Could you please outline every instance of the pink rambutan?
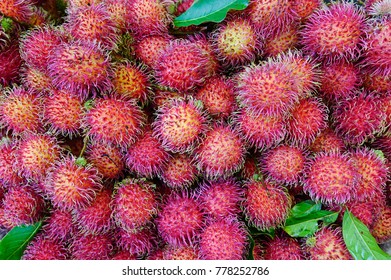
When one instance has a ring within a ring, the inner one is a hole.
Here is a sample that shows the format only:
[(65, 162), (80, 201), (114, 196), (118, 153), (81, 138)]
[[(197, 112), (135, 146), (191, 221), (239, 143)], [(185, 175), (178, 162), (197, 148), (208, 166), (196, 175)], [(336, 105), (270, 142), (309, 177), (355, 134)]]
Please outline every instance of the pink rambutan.
[(163, 240), (169, 244), (177, 246), (182, 245), (188, 245), (193, 244), (195, 235), (199, 232), (202, 227), (204, 217), (199, 204), (192, 196), (187, 193), (172, 193), (166, 200), (162, 206), (162, 208), (158, 215), (156, 222), (158, 231)]
[(107, 96), (107, 97), (94, 100), (93, 108), (88, 111), (84, 120), (84, 124), (88, 129), (88, 133), (95, 141), (106, 143), (111, 143), (122, 146), (126, 146), (134, 143), (144, 123), (144, 114), (140, 107), (132, 100), (127, 100), (114, 96)]
[(330, 153), (320, 153), (315, 156), (308, 165), (305, 176), (303, 190), (315, 201), (321, 201), (322, 203), (331, 204), (335, 203), (340, 204), (350, 200), (355, 197), (357, 189), (357, 184), (359, 179), (359, 175), (354, 164), (353, 160), (349, 158), (346, 154), (340, 154), (336, 152)]
[(243, 179), (246, 180), (250, 180), (256, 176), (260, 173), (260, 171), (258, 167), (258, 161), (256, 157), (252, 155), (248, 155), (245, 160), (243, 167), (240, 174)]
[(170, 159), (163, 167), (161, 171), (158, 175), (163, 181), (166, 185), (172, 188), (177, 189), (183, 189), (191, 186), (197, 177), (197, 170), (193, 158), (185, 154), (173, 154)]
[(200, 234), (199, 246), (201, 258), (207, 260), (240, 260), (244, 258), (244, 254), (247, 244), (247, 235), (243, 225), (235, 220), (220, 220), (212, 222), (206, 226)]
[(73, 219), (71, 211), (54, 208), (50, 213), (42, 228), (44, 235), (50, 239), (54, 240), (67, 241), (74, 232), (75, 228), (73, 223)]
[(288, 141), (293, 144), (301, 147), (309, 145), (321, 131), (327, 127), (328, 112), (328, 108), (318, 99), (314, 97), (311, 97), (300, 100), (293, 108), (290, 112), (288, 119), (286, 120), (287, 136)]
[(372, 229), (371, 232), (372, 234), (376, 239), (379, 243), (385, 243), (391, 240), (391, 208), (390, 206), (386, 206), (382, 208), (380, 215), (377, 220), (374, 224)]
[(328, 60), (334, 60), (342, 58), (353, 59), (357, 57), (359, 53), (359, 47), (362, 35), (364, 34), (365, 24), (365, 18), (362, 12), (352, 3), (346, 2), (338, 3), (336, 2), (315, 11), (307, 20), (302, 31), (302, 38), (301, 42), (304, 50), (313, 56), (319, 56)]
[(331, 128), (327, 127), (321, 132), (309, 146), (309, 150), (314, 153), (318, 153), (322, 152), (327, 153), (342, 151), (344, 150), (345, 146), (345, 145), (342, 138), (335, 133)]
[(264, 54), (268, 57), (274, 57), (296, 47), (299, 41), (299, 24), (296, 22), (291, 22), (284, 27), (280, 30), (270, 33), (265, 39), (264, 45), (262, 48)]
[(83, 7), (85, 6), (96, 5), (102, 2), (107, 0), (66, 0), (67, 4), (68, 2), (68, 7), (71, 9)]
[(69, 248), (71, 259), (76, 260), (105, 260), (109, 259), (113, 249), (112, 241), (110, 236), (106, 234), (99, 234), (95, 235), (89, 234), (85, 235), (79, 234), (72, 238)]
[[(369, 228), (371, 229), (376, 221), (377, 221), (381, 213), (382, 207), (381, 203), (375, 202), (371, 200), (363, 201), (359, 202), (361, 201), (351, 200), (353, 201), (350, 201), (345, 204), (349, 211)], [(343, 212), (345, 211), (340, 211)]]
[(153, 104), (155, 109), (156, 107), (156, 110), (164, 105), (168, 106), (174, 99), (182, 100), (185, 99), (185, 95), (182, 93), (175, 91), (166, 89), (164, 90), (156, 90), (155, 94), (153, 97)]
[(135, 52), (137, 57), (144, 63), (150, 67), (155, 68), (157, 61), (159, 57), (170, 44), (171, 38), (165, 35), (152, 35), (150, 36), (146, 36), (142, 38), (136, 43), (135, 48)]
[(243, 211), (250, 224), (251, 224), (260, 229), (265, 229), (277, 227), (283, 224), (289, 213), (291, 205), (291, 200), (287, 192), (281, 187), (273, 183), (265, 181), (256, 181), (252, 179), (244, 184), (245, 190), (243, 205)]
[(141, 227), (149, 223), (157, 212), (157, 198), (154, 189), (155, 185), (148, 181), (132, 179), (126, 179), (116, 185), (112, 205), (112, 210), (113, 208), (112, 216), (116, 225), (121, 228), (130, 231), (136, 228)]
[(21, 77), (22, 83), (25, 88), (28, 88), (37, 93), (42, 92), (47, 92), (53, 89), (52, 81), (50, 77), (45, 73), (40, 70), (37, 69), (32, 67), (25, 67), (21, 69)]
[(216, 75), (220, 68), (219, 62), (216, 56), (216, 54), (213, 48), (213, 45), (203, 33), (197, 33), (193, 35), (188, 37), (188, 39), (196, 45), (206, 57), (208, 61), (207, 64), (208, 69), (207, 74), (207, 76), (212, 76)]
[(307, 159), (307, 153), (303, 150), (299, 148), (291, 146), (285, 145), (280, 145), (268, 151), (262, 157), (263, 172), (267, 174), (269, 179), (276, 182), (280, 184), (295, 184), (299, 182), (303, 174), (303, 173)]
[(374, 139), (376, 135), (384, 129), (386, 115), (381, 109), (380, 99), (377, 97), (370, 94), (363, 93), (359, 93), (359, 95), (346, 99), (338, 104), (333, 114), (334, 122), (336, 126), (335, 130), (344, 140), (350, 144), (361, 144), (369, 140)]
[(142, 228), (137, 228), (130, 230), (126, 230), (122, 228), (118, 228), (115, 236), (115, 240), (118, 247), (134, 255), (148, 254), (152, 252), (155, 247), (156, 249), (156, 235), (152, 228), (148, 227), (140, 227)]
[(391, 87), (391, 75), (385, 75), (381, 73), (376, 74), (371, 71), (366, 70), (362, 69), (360, 73), (361, 73), (362, 83), (363, 81), (363, 86), (367, 91), (371, 92), (375, 92), (385, 94), (390, 91)]
[(324, 1), (320, 0), (293, 0), (292, 6), (296, 13), (300, 18), (302, 21), (308, 18), (316, 9), (320, 8)]
[(236, 172), (243, 166), (246, 149), (245, 150), (244, 142), (241, 138), (239, 133), (228, 125), (224, 124), (217, 124), (210, 129), (206, 134), (205, 137), (199, 147), (195, 150), (194, 157), (199, 171), (208, 178), (227, 177)]
[(199, 253), (200, 255), (199, 250), (197, 247), (193, 246), (167, 246), (163, 251), (163, 259), (166, 260), (199, 260), (200, 258)]
[(0, 13), (1, 13), (6, 16), (14, 19), (17, 21), (24, 23), (28, 23), (33, 13), (33, 4), (31, 0), (3, 0), (0, 4)]
[(67, 252), (66, 248), (62, 242), (58, 240), (50, 238), (41, 233), (32, 240), (27, 246), (22, 256), (22, 260), (65, 260), (67, 257)]
[(19, 48), (18, 41), (14, 41), (7, 46), (5, 50), (0, 50), (0, 86), (8, 86), (14, 83), (19, 81), (19, 70), (22, 64), (22, 60), (19, 53)]
[(169, 155), (167, 151), (165, 151), (161, 143), (152, 134), (152, 130), (146, 129), (140, 137), (131, 145), (127, 148), (126, 157), (125, 155), (126, 164), (130, 171), (135, 173), (141, 177), (146, 177), (150, 178), (158, 174), (160, 174), (163, 167), (169, 159)]
[(208, 65), (209, 58), (196, 44), (188, 40), (177, 39), (170, 42), (170, 45), (162, 51), (154, 67), (156, 72), (155, 76), (157, 80), (161, 85), (170, 87), (179, 91), (185, 92), (193, 89), (197, 86), (202, 85), (210, 73), (208, 73), (209, 68)]
[(96, 192), (102, 188), (101, 179), (96, 169), (90, 165), (80, 166), (73, 156), (67, 156), (56, 163), (49, 171), (44, 183), (44, 187), (53, 205), (63, 210), (74, 210), (84, 208), (92, 203), (92, 202), (96, 196)]
[(277, 236), (273, 239), (268, 241), (264, 244), (264, 260), (304, 260), (304, 255), (302, 251), (301, 246), (297, 240), (293, 238), (284, 236)]
[(19, 184), (23, 180), (18, 173), (18, 170), (15, 170), (15, 164), (17, 160), (16, 154), (17, 146), (16, 141), (5, 138), (0, 141), (0, 184), (6, 186), (11, 186)]
[(199, 141), (200, 137), (206, 129), (206, 118), (199, 103), (196, 101), (191, 100), (187, 101), (181, 100), (172, 100), (172, 102), (165, 104), (156, 111), (156, 118), (153, 124), (153, 134), (162, 144), (162, 145), (166, 150), (174, 152), (184, 152), (191, 151)]

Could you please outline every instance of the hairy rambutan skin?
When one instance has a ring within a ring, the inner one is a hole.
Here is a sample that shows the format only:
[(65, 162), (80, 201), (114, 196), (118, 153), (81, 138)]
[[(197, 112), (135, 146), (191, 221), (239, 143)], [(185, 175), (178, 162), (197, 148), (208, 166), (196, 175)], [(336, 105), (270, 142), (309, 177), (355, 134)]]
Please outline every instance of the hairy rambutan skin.
[[(345, 204), (346, 206), (352, 214), (365, 224), (369, 229), (372, 229), (374, 224), (378, 219), (381, 213), (382, 209), (382, 204), (374, 201), (373, 200), (361, 201), (352, 200), (354, 201), (350, 201)], [(342, 211), (340, 212), (343, 212), (343, 208)]]
[(350, 59), (355, 59), (360, 53), (359, 47), (365, 28), (365, 18), (362, 12), (352, 3), (344, 2), (342, 3), (334, 3), (331, 5), (317, 10), (308, 18), (302, 31), (302, 41), (303, 49), (313, 57), (318, 56), (327, 60), (334, 60), (343, 58)]
[(110, 255), (113, 249), (112, 241), (110, 236), (106, 234), (101, 234), (95, 235), (89, 234), (85, 235), (79, 234), (72, 238), (69, 248), (71, 259), (76, 260), (106, 260), (110, 258)]
[(33, 67), (40, 70), (45, 72), (47, 70), (49, 61), (49, 56), (56, 47), (62, 43), (63, 37), (60, 30), (49, 26), (42, 27), (38, 27), (30, 30), (24, 34), (22, 36), (20, 43), (20, 52), (22, 58), (29, 67)]
[(207, 76), (211, 76), (217, 75), (217, 74), (221, 69), (219, 68), (221, 68), (211, 41), (202, 33), (196, 33), (196, 34), (189, 36), (188, 39), (196, 45), (206, 57), (208, 61), (207, 64), (208, 71), (207, 72)]
[(114, 191), (114, 195), (112, 205), (113, 212), (112, 213), (112, 217), (117, 226), (126, 230), (130, 231), (136, 228), (144, 226), (149, 223), (157, 212), (157, 197), (154, 190), (154, 185), (150, 182), (142, 180), (130, 179), (126, 179), (119, 183), (118, 183)]
[(343, 139), (334, 132), (331, 128), (327, 127), (321, 132), (309, 146), (309, 150), (314, 153), (321, 153), (319, 152), (328, 153), (342, 151), (344, 150), (345, 146)]
[(271, 147), (276, 145), (284, 139), (286, 133), (286, 129), (284, 119), (280, 116), (269, 116), (262, 114), (256, 115), (243, 107), (239, 112), (234, 114), (234, 122), (238, 130), (245, 140), (250, 146), (255, 148), (259, 150), (263, 150)]
[(262, 157), (262, 161), (263, 171), (267, 174), (269, 179), (276, 182), (280, 184), (286, 184), (290, 185), (298, 183), (302, 177), (305, 167), (308, 155), (305, 151), (299, 148), (291, 146), (285, 145), (280, 145), (266, 152)]
[(379, 217), (377, 221), (375, 222), (371, 231), (372, 234), (380, 244), (385, 243), (391, 240), (391, 207), (387, 206), (386, 206), (384, 207), (383, 207)]
[(144, 124), (145, 115), (139, 106), (132, 100), (127, 100), (114, 96), (107, 96), (103, 98), (95, 99), (93, 107), (87, 112), (82, 124), (87, 128), (89, 136), (94, 140), (105, 143), (110, 143), (124, 147), (134, 143)]
[(194, 246), (168, 246), (164, 248), (163, 253), (163, 259), (166, 260), (199, 260), (200, 258), (199, 254), (200, 255), (198, 247)]
[(55, 162), (59, 159), (61, 150), (56, 138), (50, 136), (46, 134), (31, 134), (21, 139), (17, 151), (17, 163), (16, 167), (20, 170), (20, 174), (26, 178), (35, 181), (39, 181), (44, 179), (48, 170), (53, 166)]
[(63, 242), (67, 241), (74, 232), (75, 228), (73, 222), (73, 217), (71, 211), (54, 208), (50, 213), (50, 215), (43, 226), (42, 229), (46, 237), (53, 240), (59, 240)]
[(158, 175), (163, 181), (165, 184), (174, 189), (184, 189), (190, 187), (194, 183), (197, 178), (198, 171), (197, 171), (195, 163), (192, 157), (186, 154), (175, 154), (171, 156), (169, 161), (163, 166), (161, 171)]
[(33, 4), (31, 0), (3, 0), (0, 4), (0, 12), (4, 15), (8, 17), (14, 18), (16, 20), (20, 22), (27, 23), (29, 22), (31, 17), (32, 17), (33, 11)]
[(213, 181), (204, 183), (198, 188), (197, 199), (200, 203), (203, 210), (206, 215), (215, 219), (224, 219), (229, 217), (236, 218), (240, 212), (240, 208), (239, 207), (242, 200), (243, 195), (243, 191), (240, 186), (238, 182), (231, 178), (231, 179)]
[(116, 235), (116, 243), (118, 247), (129, 252), (134, 255), (149, 254), (156, 248), (157, 244), (156, 235), (154, 231), (151, 227), (141, 227), (130, 230), (127, 230), (120, 228), (117, 229)]
[(129, 171), (136, 173), (138, 176), (143, 177), (151, 178), (156, 175), (161, 173), (163, 167), (169, 160), (169, 154), (163, 147), (159, 140), (152, 135), (152, 130), (146, 129), (143, 133), (137, 140), (137, 141), (130, 146), (127, 150), (125, 158), (126, 162), (126, 166), (131, 170)]
[(308, 18), (316, 9), (320, 8), (324, 1), (320, 0), (293, 0), (292, 3), (293, 8), (302, 21)]
[(42, 217), (43, 213), (45, 207), (43, 198), (34, 191), (31, 186), (27, 185), (19, 185), (8, 188), (8, 190), (5, 194), (3, 200), (3, 215), (2, 219), (6, 222), (2, 225), (9, 229), (10, 229), (16, 226), (20, 226), (25, 224), (29, 225), (35, 223)]
[(391, 1), (389, 0), (378, 0), (376, 1), (367, 1), (366, 9), (368, 14), (374, 17), (378, 16), (379, 17), (385, 17), (391, 14)]
[(19, 48), (18, 41), (14, 40), (8, 45), (4, 51), (0, 49), (0, 85), (4, 86), (8, 86), (13, 83), (18, 82), (19, 78), (19, 70), (22, 64), (22, 60), (19, 53)]
[[(382, 105), (382, 109), (385, 114), (385, 125), (388, 132), (390, 130), (391, 122), (391, 95), (385, 95), (380, 97), (380, 102)], [(391, 76), (390, 78), (390, 83), (391, 81)]]
[(302, 251), (301, 247), (299, 243), (296, 239), (289, 237), (284, 236), (280, 237), (281, 236), (277, 236), (273, 239), (265, 243), (264, 250), (264, 260), (304, 260), (304, 255)]
[(268, 57), (272, 57), (276, 56), (296, 47), (299, 42), (299, 24), (296, 22), (291, 22), (283, 28), (281, 30), (270, 33), (265, 39), (264, 44), (262, 48), (264, 54)]
[(355, 168), (353, 160), (349, 158), (346, 154), (340, 154), (336, 152), (330, 153), (320, 153), (315, 156), (308, 165), (305, 176), (303, 189), (313, 200), (328, 204), (341, 204), (355, 197), (357, 189), (357, 185), (359, 177), (359, 174)]
[(142, 38), (136, 43), (135, 48), (135, 52), (137, 57), (145, 64), (152, 68), (155, 68), (157, 61), (159, 57), (170, 44), (170, 41), (173, 39), (170, 37), (162, 34), (160, 35), (156, 35), (146, 36)]
[(71, 34), (72, 38), (86, 42), (94, 43), (98, 42), (107, 49), (111, 50), (116, 47), (116, 43), (118, 40), (118, 30), (114, 21), (112, 20), (105, 4), (99, 3), (101, 4), (95, 4), (78, 7), (79, 8), (67, 9), (68, 13), (66, 17), (64, 27), (65, 31)]
[(156, 118), (152, 125), (153, 129), (153, 134), (162, 144), (163, 148), (169, 151), (182, 153), (192, 151), (197, 144), (207, 128), (207, 119), (199, 103), (192, 100), (187, 101), (181, 100), (172, 100), (172, 102), (165, 104), (156, 111)]
[(370, 92), (375, 92), (383, 94), (387, 94), (387, 92), (389, 92), (391, 88), (391, 75), (385, 75), (381, 73), (376, 74), (371, 71), (366, 70), (362, 69), (360, 73), (361, 73), (362, 84), (364, 88), (365, 89)]
[(85, 6), (96, 5), (106, 0), (66, 0), (68, 4), (69, 9), (73, 9), (83, 7)]
[(194, 157), (197, 165), (197, 169), (206, 177), (210, 179), (218, 177), (227, 177), (239, 170), (243, 165), (246, 151), (244, 142), (237, 131), (228, 125), (222, 124), (218, 124), (206, 133), (205, 137), (199, 147), (194, 152)]
[(200, 250), (201, 259), (208, 260), (240, 260), (244, 258), (244, 252), (247, 245), (247, 235), (243, 225), (235, 220), (220, 220), (209, 223), (200, 234), (199, 246)]
[(197, 86), (202, 85), (208, 76), (208, 69), (209, 71), (208, 62), (209, 60), (207, 56), (196, 44), (191, 42), (192, 41), (178, 39), (171, 41), (169, 46), (162, 51), (154, 67), (156, 80), (162, 85), (181, 91), (185, 92), (193, 89)]
[(103, 178), (114, 179), (118, 179), (122, 175), (125, 168), (125, 161), (124, 156), (120, 148), (112, 144), (104, 144), (97, 142), (90, 142), (86, 150), (86, 160), (90, 163), (96, 168)]
[(12, 186), (21, 183), (23, 179), (19, 175), (17, 170), (15, 170), (15, 163), (17, 160), (16, 154), (17, 146), (16, 141), (4, 138), (6, 139), (0, 141), (0, 184), (7, 186)]
[(63, 210), (74, 210), (84, 208), (92, 203), (92, 202), (96, 196), (96, 192), (102, 189), (101, 178), (96, 169), (90, 165), (80, 166), (76, 163), (76, 159), (72, 156), (67, 156), (56, 163), (49, 171), (44, 183), (45, 190), (53, 205)]
[(296, 90), (297, 88), (291, 72), (284, 63), (269, 60), (261, 64), (248, 66), (239, 74), (238, 85), (238, 96), (241, 103), (256, 115), (265, 114), (263, 115), (272, 116), (281, 115), (287, 112), (293, 105), (297, 101), (298, 95)]
[(256, 181), (252, 179), (244, 184), (245, 190), (243, 204), (242, 202), (243, 211), (250, 224), (251, 224), (260, 229), (275, 228), (283, 224), (289, 213), (291, 205), (291, 199), (285, 190), (279, 186), (269, 182)]
[(314, 237), (310, 237), (306, 242), (304, 249), (307, 254), (309, 259), (314, 260), (348, 260), (352, 259), (352, 258), (343, 240), (342, 235), (341, 228), (337, 228), (323, 227), (322, 229), (315, 233)]
[(174, 246), (189, 245), (193, 244), (195, 235), (201, 230), (203, 224), (204, 216), (198, 201), (187, 193), (173, 193), (166, 199), (158, 216), (155, 222), (159, 233), (163, 240), (169, 244)]
[(112, 86), (110, 79), (112, 72), (110, 65), (108, 53), (103, 50), (102, 47), (94, 43), (90, 43), (78, 41), (74, 41), (70, 43), (64, 42), (59, 45), (50, 53), (48, 61), (48, 74), (53, 79), (53, 83), (60, 89), (66, 90), (77, 93), (82, 97), (86, 97), (90, 94), (96, 95), (97, 90), (104, 92), (110, 89)]
[(14, 135), (19, 135), (28, 132), (40, 132), (42, 129), (42, 118), (41, 114), (42, 110), (42, 103), (41, 96), (35, 94), (20, 87), (14, 87), (12, 88), (7, 88), (0, 93), (0, 128), (6, 128), (7, 130), (11, 130)]
[(63, 260), (67, 259), (67, 251), (64, 245), (61, 241), (47, 237), (44, 233), (41, 233), (32, 240), (28, 245), (22, 255), (22, 260)]
[(240, 173), (242, 179), (247, 180), (254, 178), (254, 176), (258, 176), (258, 175), (260, 172), (260, 170), (258, 166), (258, 160), (255, 156), (251, 155), (248, 155), (245, 160), (243, 167)]
[(377, 97), (370, 94), (363, 93), (359, 93), (359, 95), (346, 99), (338, 104), (333, 114), (334, 122), (336, 126), (335, 130), (348, 144), (361, 144), (366, 141), (373, 139), (379, 133), (384, 129), (386, 115), (381, 109), (380, 99)]
[(22, 67), (20, 70), (21, 80), (24, 87), (27, 88), (31, 89), (32, 91), (37, 93), (42, 92), (47, 92), (52, 89), (53, 89), (52, 81), (50, 77), (44, 72), (40, 70), (33, 67)]
[(320, 100), (315, 97), (311, 97), (304, 99), (300, 100), (293, 108), (290, 112), (290, 114), (286, 122), (287, 134), (287, 138), (289, 142), (300, 147), (304, 147), (310, 144), (321, 131), (327, 127), (328, 113), (328, 108)]

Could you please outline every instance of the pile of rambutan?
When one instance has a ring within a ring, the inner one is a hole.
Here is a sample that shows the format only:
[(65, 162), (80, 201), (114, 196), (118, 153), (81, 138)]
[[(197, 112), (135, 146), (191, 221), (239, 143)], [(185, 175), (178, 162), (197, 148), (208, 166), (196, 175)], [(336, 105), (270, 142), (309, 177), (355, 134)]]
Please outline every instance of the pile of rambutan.
[[(391, 184), (389, 180), (391, 161), (391, 22), (390, 0), (367, 0), (364, 6), (356, 1), (286, 0), (250, 0), (249, 6), (241, 11), (230, 11), (224, 21), (185, 28), (174, 26), (173, 19), (191, 6), (193, 0), (85, 0), (39, 1), (1, 0), (0, 6), (0, 230), (5, 233), (14, 227), (43, 221), (43, 226), (27, 248), (22, 259), (246, 259), (250, 255), (257, 259), (353, 259), (343, 241), (340, 221), (321, 227), (314, 235), (306, 238), (292, 238), (282, 230), (292, 207), (298, 202), (310, 199), (330, 209), (348, 209), (366, 225), (379, 244), (391, 241)], [(276, 236), (264, 235), (250, 236), (254, 230), (258, 232), (274, 230)]]

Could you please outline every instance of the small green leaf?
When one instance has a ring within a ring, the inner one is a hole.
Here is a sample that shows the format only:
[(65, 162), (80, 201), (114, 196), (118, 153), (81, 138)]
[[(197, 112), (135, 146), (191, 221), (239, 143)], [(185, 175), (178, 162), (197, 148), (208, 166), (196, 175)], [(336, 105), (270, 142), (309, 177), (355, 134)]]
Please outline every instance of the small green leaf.
[(322, 206), (321, 203), (316, 203), (310, 200), (306, 200), (295, 205), (291, 210), (290, 217), (295, 218), (300, 218), (308, 215), (314, 212), (320, 211)]
[(25, 249), (28, 244), (38, 231), (41, 227), (42, 223), (41, 220), (33, 225), (25, 226), (21, 226), (15, 227), (5, 235), (1, 241), (0, 239), (0, 260), (19, 260), (22, 256)]
[(332, 223), (336, 221), (338, 217), (338, 212), (335, 212), (323, 210), (320, 210), (300, 218), (289, 217), (286, 221), (284, 228), (284, 231), (288, 233), (291, 237), (306, 237), (311, 235), (315, 233), (318, 229), (318, 221), (322, 221), (326, 224)]
[(364, 224), (348, 210), (346, 208), (343, 218), (342, 228), (343, 238), (348, 250), (353, 257), (357, 260), (391, 260), (391, 256), (384, 252), (378, 245), (375, 239), (371, 234), (369, 230), (365, 224)]
[(249, 0), (196, 0), (190, 8), (178, 17), (174, 19), (174, 25), (178, 27), (184, 27), (192, 25), (199, 25), (206, 22), (221, 22), (226, 16), (229, 10), (242, 10), (246, 8), (249, 4)]

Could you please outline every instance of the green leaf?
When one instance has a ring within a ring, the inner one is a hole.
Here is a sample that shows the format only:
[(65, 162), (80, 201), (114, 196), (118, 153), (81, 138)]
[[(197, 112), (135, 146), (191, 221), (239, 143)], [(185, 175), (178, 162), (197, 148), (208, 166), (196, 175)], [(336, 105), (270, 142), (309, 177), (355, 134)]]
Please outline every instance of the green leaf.
[(348, 250), (353, 257), (357, 260), (391, 260), (391, 256), (384, 252), (378, 245), (375, 239), (371, 234), (369, 230), (365, 224), (364, 224), (348, 210), (346, 208), (343, 218), (342, 228), (343, 238)]
[(0, 239), (0, 260), (17, 260), (21, 259), (24, 251), (28, 244), (38, 231), (41, 227), (42, 223), (41, 220), (33, 225), (25, 226), (21, 226), (15, 227), (5, 235), (1, 241)]
[(246, 8), (249, 4), (249, 0), (196, 0), (190, 8), (178, 17), (174, 19), (174, 25), (178, 27), (184, 27), (192, 25), (199, 25), (206, 22), (221, 22), (226, 16), (229, 10), (242, 10)]
[(295, 218), (300, 218), (308, 215), (314, 212), (320, 211), (322, 206), (321, 203), (316, 203), (310, 200), (306, 200), (295, 205), (291, 210), (290, 217)]
[(295, 237), (306, 237), (311, 235), (315, 233), (318, 229), (318, 222), (322, 220), (324, 224), (328, 224), (333, 223), (337, 220), (338, 216), (338, 212), (335, 212), (323, 210), (319, 210), (319, 211), (311, 213), (303, 217), (298, 218), (290, 217), (286, 220), (284, 228), (285, 233), (286, 231), (290, 236)]

